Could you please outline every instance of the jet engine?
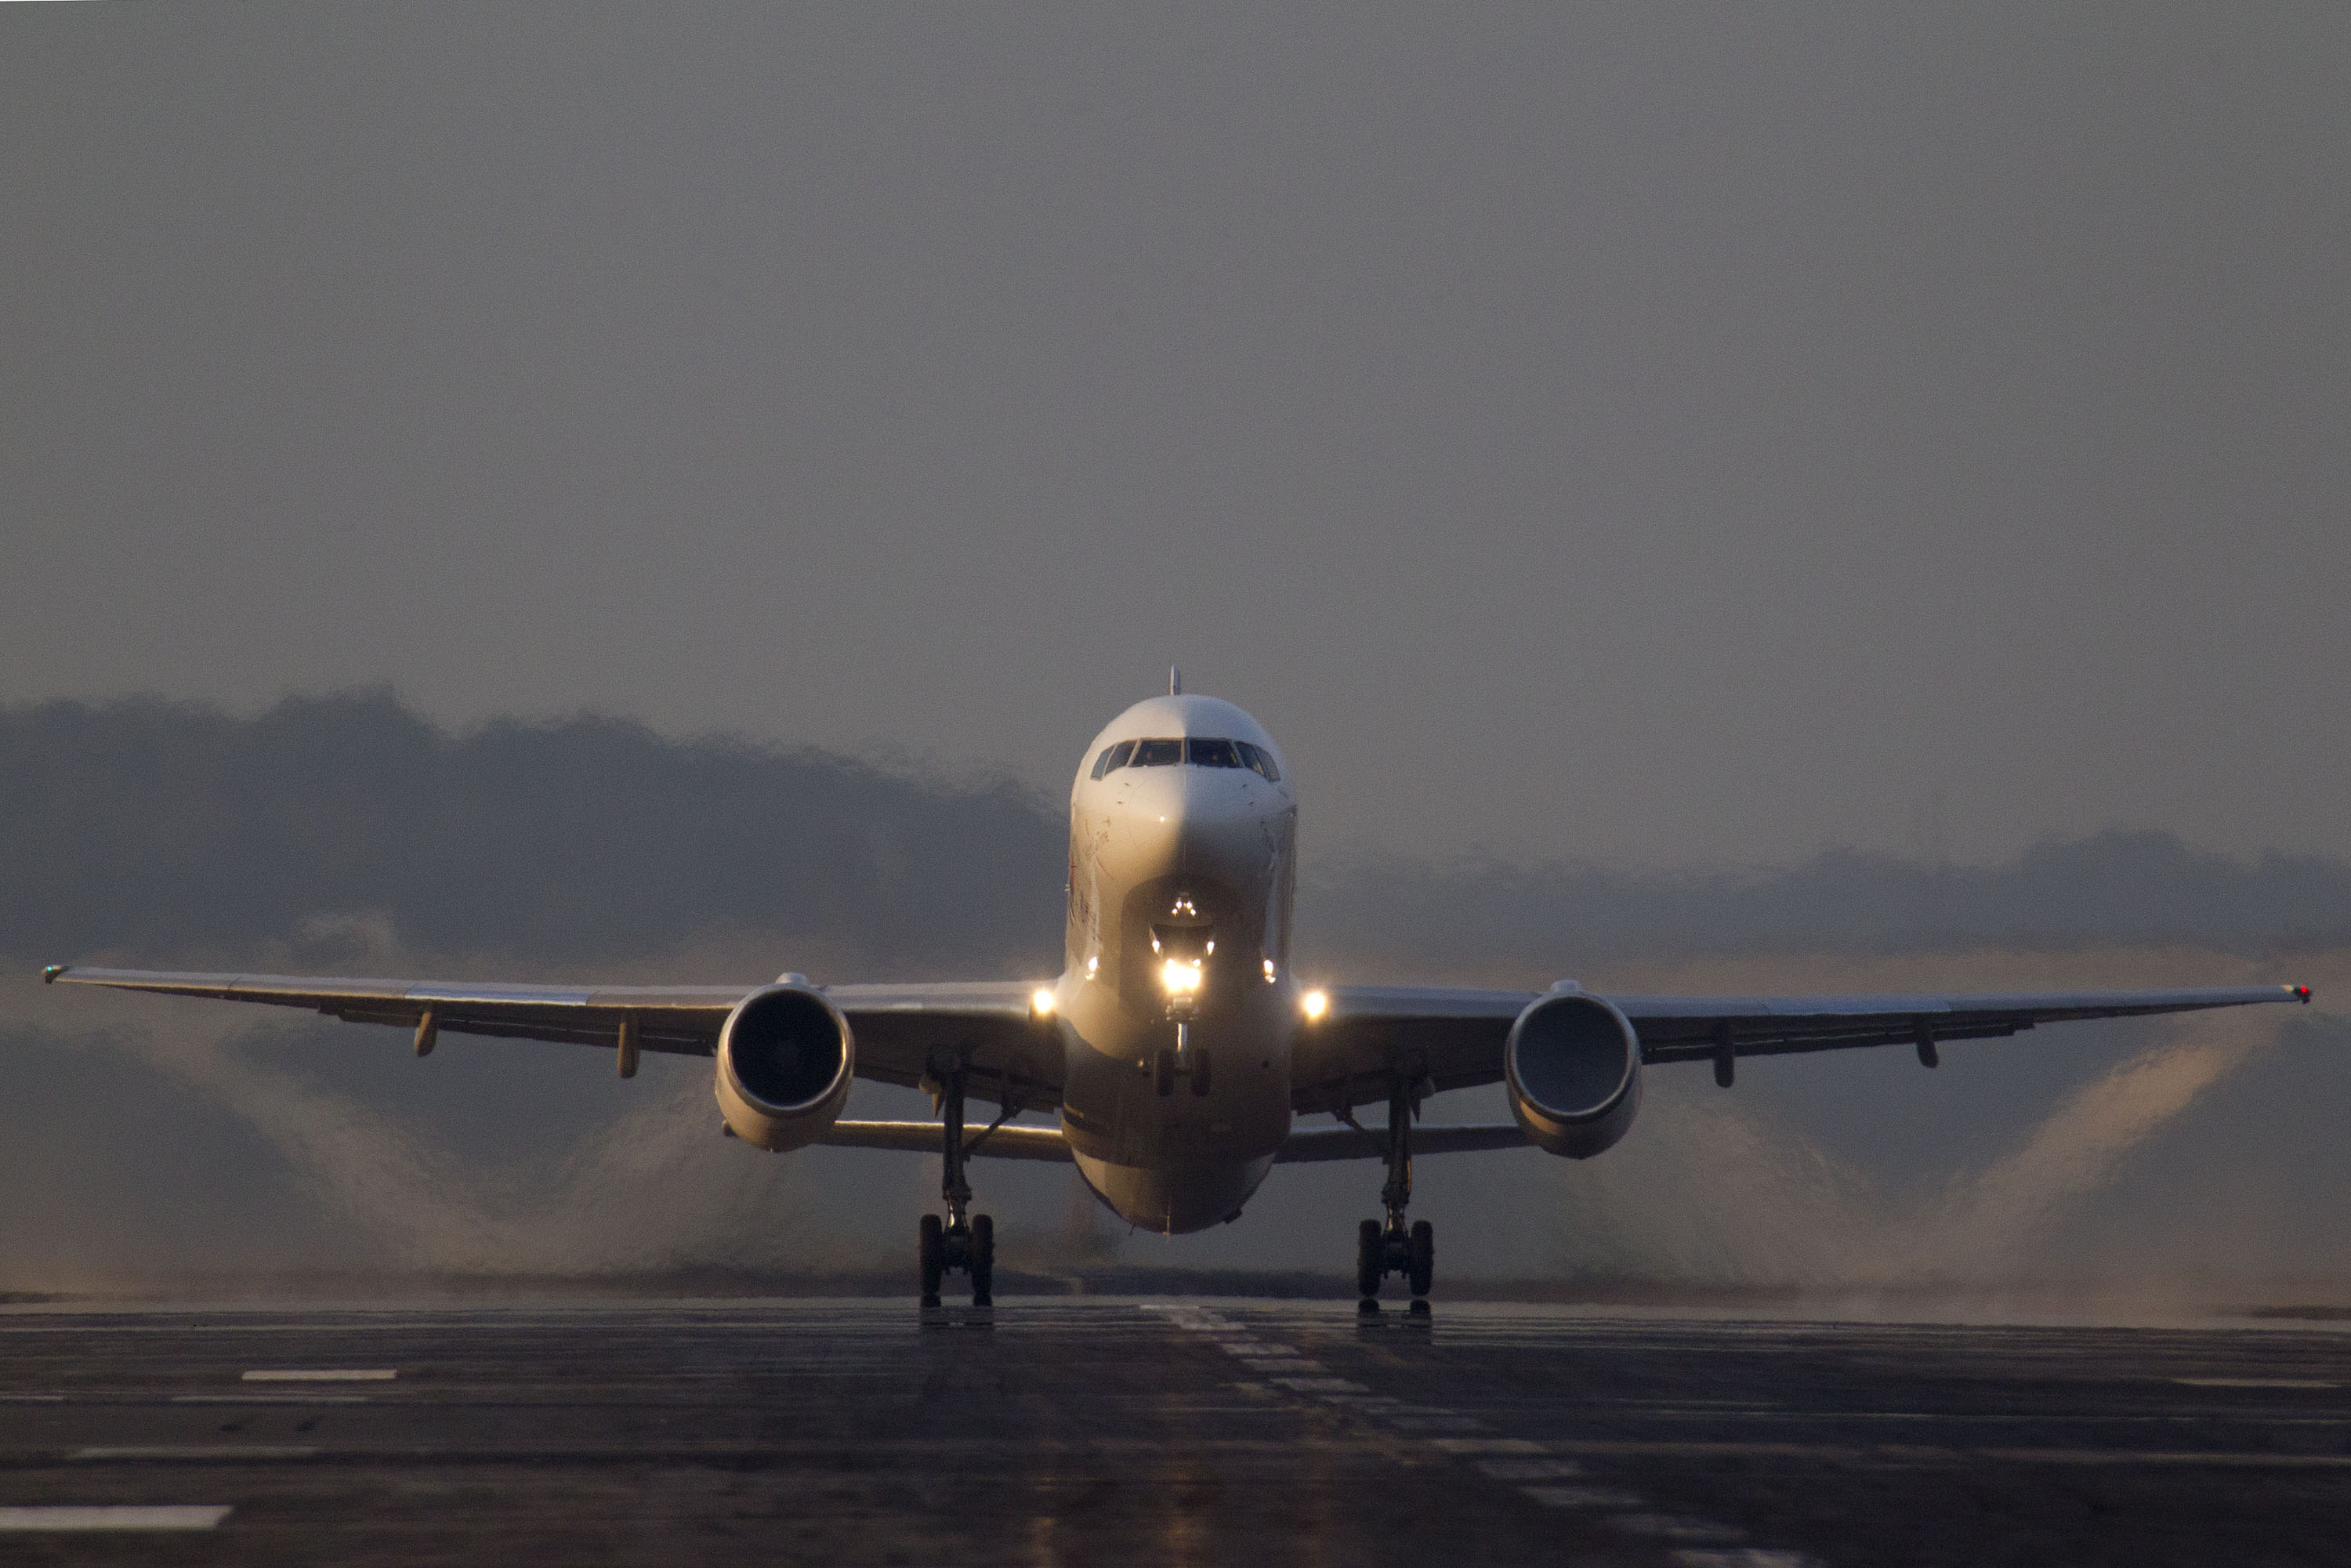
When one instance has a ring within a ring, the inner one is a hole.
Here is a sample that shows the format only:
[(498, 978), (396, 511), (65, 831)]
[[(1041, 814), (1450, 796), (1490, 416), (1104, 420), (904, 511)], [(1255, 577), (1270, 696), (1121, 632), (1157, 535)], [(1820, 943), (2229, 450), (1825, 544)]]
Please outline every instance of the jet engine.
[(1504, 1046), (1505, 1076), (1513, 1113), (1531, 1141), (1548, 1152), (1571, 1158), (1586, 1158), (1603, 1152), (1622, 1139), (1633, 1122), (1640, 1098), (1640, 1054), (1636, 1030), (1616, 1008), (1598, 998), (1578, 992), (1548, 996), (1529, 1005), (1514, 1021)]
[(845, 1103), (853, 1077), (854, 1040), (848, 1021), (818, 990), (796, 985), (779, 985), (759, 990), (738, 1003), (724, 1023), (718, 1042), (716, 1094), (727, 1126), (741, 1139), (774, 1153), (807, 1146), (834, 1124)]

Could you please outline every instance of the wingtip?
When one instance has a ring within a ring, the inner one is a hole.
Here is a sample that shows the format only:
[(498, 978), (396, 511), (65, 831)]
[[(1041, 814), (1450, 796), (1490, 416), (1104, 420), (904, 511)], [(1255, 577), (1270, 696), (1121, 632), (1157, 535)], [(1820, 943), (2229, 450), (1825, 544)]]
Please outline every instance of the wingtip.
[(42, 972), (44, 983), (53, 983), (58, 977), (66, 972), (69, 967), (65, 965), (51, 965), (44, 967)]
[(2306, 1005), (2310, 1002), (2312, 996), (2311, 988), (2307, 986), (2294, 986), (2287, 988), (2300, 1003)]

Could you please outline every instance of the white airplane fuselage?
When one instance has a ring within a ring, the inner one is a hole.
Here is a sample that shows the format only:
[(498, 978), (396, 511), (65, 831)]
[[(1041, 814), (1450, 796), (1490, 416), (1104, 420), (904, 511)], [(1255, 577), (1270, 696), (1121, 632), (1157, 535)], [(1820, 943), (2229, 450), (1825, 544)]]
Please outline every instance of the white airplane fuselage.
[[(1208, 696), (1174, 695), (1137, 703), (1104, 728), (1086, 751), (1071, 794), (1066, 966), (1053, 995), (1065, 1055), (1061, 1121), (1079, 1171), (1109, 1207), (1136, 1225), (1172, 1235), (1232, 1219), (1268, 1173), (1290, 1125), (1291, 1052), (1300, 1022), (1301, 988), (1289, 967), (1297, 808), (1287, 768), (1270, 737), (1242, 709)], [(1217, 763), (1132, 762), (1094, 777), (1104, 751), (1132, 740), (1140, 757), (1165, 757), (1169, 741), (1235, 741), (1258, 749), (1270, 766), (1231, 765), (1213, 744), (1198, 749)], [(1177, 1055), (1179, 1020), (1188, 1035)]]

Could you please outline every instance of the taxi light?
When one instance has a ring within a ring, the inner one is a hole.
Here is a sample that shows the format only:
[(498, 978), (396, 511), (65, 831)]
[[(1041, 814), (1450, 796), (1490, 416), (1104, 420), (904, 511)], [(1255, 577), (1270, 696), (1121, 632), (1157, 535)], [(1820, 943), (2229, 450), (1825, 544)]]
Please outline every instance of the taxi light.
[(1030, 999), (1035, 1012), (1040, 1016), (1048, 1016), (1053, 1012), (1055, 1004), (1053, 994), (1050, 990), (1040, 988), (1034, 992)]
[(1328, 1009), (1329, 999), (1325, 992), (1319, 990), (1306, 992), (1300, 1002), (1308, 1019), (1320, 1019)]
[(1164, 983), (1170, 992), (1179, 995), (1186, 995), (1198, 989), (1202, 979), (1202, 971), (1199, 966), (1171, 959), (1165, 964), (1163, 971)]

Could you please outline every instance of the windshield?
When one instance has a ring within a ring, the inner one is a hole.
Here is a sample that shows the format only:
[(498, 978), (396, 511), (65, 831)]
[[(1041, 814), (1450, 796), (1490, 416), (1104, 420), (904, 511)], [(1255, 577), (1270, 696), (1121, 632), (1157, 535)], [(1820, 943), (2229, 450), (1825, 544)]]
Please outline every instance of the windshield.
[(1176, 765), (1183, 760), (1184, 742), (1179, 738), (1153, 738), (1136, 741), (1131, 765), (1138, 768)]
[(1186, 740), (1186, 760), (1193, 765), (1213, 768), (1238, 768), (1244, 766), (1234, 742), (1228, 739), (1193, 737)]
[(1098, 780), (1123, 767), (1160, 767), (1186, 763), (1198, 767), (1253, 770), (1270, 782), (1280, 781), (1280, 771), (1268, 750), (1248, 742), (1218, 737), (1162, 737), (1123, 741), (1105, 748), (1096, 758), (1090, 776)]

